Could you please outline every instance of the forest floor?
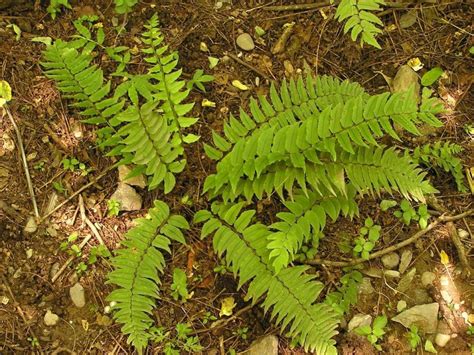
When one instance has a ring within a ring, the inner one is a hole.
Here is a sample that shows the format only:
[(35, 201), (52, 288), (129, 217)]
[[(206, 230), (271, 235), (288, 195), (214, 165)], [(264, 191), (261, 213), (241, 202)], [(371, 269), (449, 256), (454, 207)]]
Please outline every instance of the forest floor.
[[(461, 158), (465, 168), (474, 168), (474, 62), (468, 51), (474, 44), (473, 7), (461, 1), (406, 6), (388, 10), (381, 16), (386, 28), (379, 38), (383, 50), (360, 46), (343, 33), (342, 26), (333, 19), (334, 9), (328, 6), (319, 9), (280, 11), (270, 10), (267, 3), (249, 0), (234, 1), (217, 9), (214, 1), (185, 0), (181, 1), (143, 1), (126, 19), (126, 30), (120, 41), (133, 48), (144, 23), (155, 11), (159, 16), (162, 29), (170, 46), (180, 53), (180, 65), (188, 79), (197, 68), (215, 76), (205, 92), (193, 92), (190, 99), (196, 103), (193, 114), (201, 119), (197, 130), (204, 142), (209, 141), (212, 128), (219, 130), (230, 112), (237, 113), (239, 106), (246, 107), (251, 96), (267, 93), (270, 81), (293, 76), (308, 66), (317, 74), (326, 74), (358, 82), (370, 93), (388, 91), (388, 85), (379, 71), (391, 77), (410, 59), (418, 57), (427, 69), (437, 66), (445, 69), (447, 77), (434, 85), (434, 90), (450, 110), (441, 117), (445, 125), (441, 130), (428, 133), (413, 145), (439, 140), (455, 142), (464, 148)], [(4, 116), (0, 125), (0, 354), (31, 353), (123, 354), (132, 352), (120, 328), (103, 309), (109, 305), (105, 298), (113, 288), (104, 281), (111, 268), (107, 258), (100, 257), (83, 271), (93, 247), (100, 243), (87, 221), (92, 221), (110, 252), (115, 250), (134, 218), (144, 215), (156, 198), (166, 201), (174, 211), (192, 219), (192, 212), (207, 206), (199, 191), (205, 177), (215, 169), (199, 142), (187, 151), (188, 167), (178, 178), (175, 190), (170, 195), (138, 188), (143, 201), (142, 210), (109, 217), (107, 213), (107, 200), (116, 189), (118, 173), (111, 171), (82, 192), (82, 199), (71, 198), (32, 233), (23, 230), (33, 211), (15, 133), (10, 121)], [(112, 0), (71, 1), (74, 9), (61, 12), (54, 21), (42, 6), (35, 8), (32, 1), (18, 1), (0, 12), (0, 79), (11, 83), (14, 99), (9, 107), (20, 129), (41, 216), (101, 174), (112, 163), (93, 145), (93, 127), (82, 124), (78, 115), (62, 100), (53, 82), (45, 77), (40, 66), (43, 44), (30, 41), (34, 37), (68, 38), (75, 32), (71, 22), (83, 14), (98, 14), (110, 42), (117, 39)], [(397, 302), (403, 298), (409, 307), (436, 302), (440, 304), (440, 321), (447, 324), (451, 339), (445, 347), (438, 347), (438, 353), (470, 354), (474, 340), (458, 322), (463, 312), (473, 314), (474, 285), (472, 277), (466, 277), (455, 246), (450, 237), (451, 225), (442, 223), (411, 245), (396, 252), (410, 254), (409, 269), (417, 268), (406, 292), (395, 292), (400, 280), (377, 275), (383, 266), (379, 258), (367, 263), (365, 287), (336, 339), (342, 354), (366, 354), (378, 352), (366, 341), (347, 332), (347, 323), (356, 314), (396, 314)], [(197, 227), (187, 234), (188, 245), (173, 249), (163, 280), (164, 290), (172, 283), (172, 269), (178, 267), (187, 271), (189, 288), (194, 294), (186, 303), (177, 302), (167, 293), (162, 294), (155, 315), (158, 323), (168, 330), (178, 323), (190, 323), (206, 353), (224, 353), (232, 349), (243, 352), (256, 339), (267, 334), (279, 334), (278, 329), (258, 306), (248, 307), (232, 275), (214, 271), (221, 266), (209, 240), (200, 241)], [(378, 250), (414, 235), (418, 226), (406, 226), (391, 214), (379, 211), (377, 201), (368, 197), (360, 202), (361, 218), (356, 222), (343, 219), (329, 227), (319, 256), (338, 261), (337, 239), (344, 235), (354, 238), (364, 219), (369, 215), (381, 225), (384, 234)], [(472, 193), (459, 193), (451, 176), (442, 171), (429, 171), (433, 184), (439, 190), (438, 201), (453, 216), (474, 207)], [(391, 321), (381, 344), (384, 353), (408, 353), (407, 329)], [(472, 216), (454, 221), (454, 229), (465, 237), (461, 241), (469, 263), (473, 267), (474, 220)], [(237, 304), (234, 312), (245, 309), (220, 327), (211, 330), (210, 325), (219, 315), (222, 299), (233, 296)], [(71, 256), (64, 244), (72, 233), (77, 233), (77, 245), (88, 236), (92, 236), (81, 251), (53, 282), (52, 278)], [(449, 302), (441, 294), (442, 282), (427, 289), (421, 285), (421, 277), (425, 271), (434, 273), (438, 279), (448, 278), (453, 291)], [(256, 25), (266, 31), (251, 51), (242, 51), (236, 44), (237, 35), (244, 32), (254, 35)], [(342, 273), (338, 268), (315, 266), (321, 280), (332, 289)], [(282, 33), (284, 24), (295, 22), (292, 35), (282, 53), (272, 54), (272, 49)], [(71, 301), (69, 288), (78, 282), (85, 288), (86, 306), (78, 309)], [(88, 174), (64, 170), (60, 160), (73, 157), (85, 164)], [(280, 336), (279, 353), (305, 353), (292, 347), (284, 334)], [(44, 317), (48, 309), (59, 316), (59, 323), (53, 327), (45, 325)], [(415, 19), (409, 27), (401, 29), (400, 18), (412, 8)], [(253, 89), (240, 92), (230, 83), (238, 79)], [(209, 70), (208, 56), (220, 58), (219, 66)], [(16, 24), (23, 32), (17, 40), (10, 24)], [(214, 108), (200, 105), (204, 98), (217, 104)], [(449, 263), (441, 263), (440, 251), (447, 252)], [(154, 344), (154, 353), (163, 353), (162, 345)], [(272, 208), (271, 200), (264, 208)], [(426, 337), (435, 342), (433, 334)]]

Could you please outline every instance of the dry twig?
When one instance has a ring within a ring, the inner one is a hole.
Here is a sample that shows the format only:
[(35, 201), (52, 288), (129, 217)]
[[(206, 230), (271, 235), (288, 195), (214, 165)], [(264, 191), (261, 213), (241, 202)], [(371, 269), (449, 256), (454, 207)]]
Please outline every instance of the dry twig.
[(371, 260), (378, 258), (382, 256), (400, 249), (413, 243), (421, 237), (426, 234), (431, 230), (435, 228), (438, 224), (443, 223), (455, 221), (474, 214), (474, 209), (472, 209), (457, 215), (453, 216), (449, 216), (443, 215), (439, 217), (433, 222), (428, 225), (425, 229), (419, 231), (409, 238), (401, 242), (378, 251), (371, 254), (368, 259), (359, 258), (348, 261), (336, 261), (317, 258), (317, 259), (306, 261), (303, 263), (310, 265), (322, 265), (338, 267), (343, 267), (356, 265)]

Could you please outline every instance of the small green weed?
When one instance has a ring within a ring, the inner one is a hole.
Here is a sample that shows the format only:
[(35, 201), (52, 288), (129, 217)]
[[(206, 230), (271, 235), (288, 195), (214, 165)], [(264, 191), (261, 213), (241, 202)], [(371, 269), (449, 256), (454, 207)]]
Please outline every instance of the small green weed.
[(399, 218), (408, 226), (413, 221), (417, 221), (421, 229), (425, 229), (427, 227), (430, 216), (426, 205), (422, 204), (418, 207), (418, 211), (413, 208), (411, 204), (408, 200), (405, 199), (400, 202), (400, 210), (394, 212), (394, 215)]
[(383, 351), (381, 347), (378, 343), (385, 333), (385, 328), (387, 324), (388, 320), (386, 316), (382, 315), (375, 318), (372, 324), (372, 326), (368, 325), (362, 326), (355, 329), (356, 334), (366, 337), (369, 342), (379, 351)]
[(61, 7), (64, 7), (68, 9), (72, 9), (71, 5), (69, 4), (69, 0), (50, 0), (50, 4), (47, 8), (47, 12), (50, 14), (53, 21), (56, 17), (57, 13), (61, 11)]
[(120, 202), (113, 199), (111, 199), (107, 201), (107, 216), (111, 217), (116, 216), (118, 216), (120, 211)]
[(172, 297), (176, 300), (180, 300), (184, 302), (190, 298), (192, 296), (188, 293), (187, 284), (187, 276), (185, 272), (181, 269), (177, 268), (175, 268), (173, 272), (173, 282), (171, 286), (172, 294), (171, 292)]
[(417, 326), (413, 324), (412, 324), (409, 329), (409, 333), (408, 331), (407, 336), (411, 348), (412, 350), (416, 350), (416, 349), (421, 342), (421, 338), (418, 332), (419, 332), (419, 330)]
[(203, 348), (200, 344), (198, 336), (189, 336), (192, 330), (188, 324), (178, 323), (175, 328), (175, 332), (167, 331), (162, 327), (154, 327), (150, 328), (151, 341), (163, 344), (163, 353), (166, 355), (180, 355), (181, 351), (192, 353), (196, 353), (202, 351)]
[(247, 340), (248, 338), (248, 332), (249, 328), (247, 327), (239, 327), (237, 330), (233, 331), (233, 335), (234, 335), (243, 340)]
[(369, 217), (365, 219), (364, 227), (360, 228), (359, 236), (355, 240), (355, 245), (353, 249), (354, 256), (359, 256), (367, 260), (369, 257), (370, 253), (374, 248), (377, 241), (380, 237), (381, 226), (375, 225), (372, 219)]

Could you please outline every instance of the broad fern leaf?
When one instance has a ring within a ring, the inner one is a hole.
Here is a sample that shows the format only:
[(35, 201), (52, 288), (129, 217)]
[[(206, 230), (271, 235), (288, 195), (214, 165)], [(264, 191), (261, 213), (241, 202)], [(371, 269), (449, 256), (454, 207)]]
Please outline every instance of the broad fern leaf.
[(254, 303), (263, 296), (264, 300), (262, 304), (265, 312), (270, 312), (276, 323), (283, 329), (288, 329), (288, 335), (299, 340), (305, 349), (321, 355), (328, 354), (336, 354), (335, 342), (333, 338), (337, 333), (336, 329), (339, 317), (335, 311), (329, 306), (316, 301), (323, 288), (323, 284), (314, 280), (314, 276), (304, 273), (309, 268), (302, 266), (283, 268), (277, 273), (271, 264), (267, 242), (267, 238), (270, 234), (268, 228), (260, 223), (252, 224), (250, 216), (256, 211), (246, 211), (241, 213), (243, 203), (232, 205), (223, 205), (213, 204), (213, 213), (199, 213), (200, 221), (204, 215), (209, 218), (205, 225), (211, 222), (215, 224), (213, 242), (214, 248), (218, 255), (225, 258), (227, 265), (239, 279), (239, 288), (248, 283), (247, 299), (251, 299)]
[(385, 5), (385, 1), (381, 0), (341, 0), (336, 11), (335, 17), (339, 22), (346, 21), (344, 28), (344, 33), (351, 32), (351, 37), (354, 42), (360, 36), (361, 44), (366, 43), (379, 49), (381, 48), (376, 39), (376, 35), (383, 32), (378, 26), (383, 26), (383, 22), (375, 15), (371, 12), (381, 10), (381, 5)]
[(251, 98), (249, 106), (249, 114), (241, 108), (239, 120), (232, 115), (224, 125), (224, 132), (225, 138), (213, 131), (213, 140), (214, 146), (204, 145), (206, 153), (210, 158), (217, 160), (221, 159), (224, 153), (228, 151), (241, 140), (250, 136), (255, 132), (270, 127), (282, 127), (319, 116), (320, 112), (327, 108), (343, 103), (352, 98), (358, 97), (367, 98), (368, 96), (359, 84), (341, 80), (328, 76), (319, 76), (315, 78), (310, 74), (304, 78), (300, 76), (297, 80), (291, 79), (288, 84), (284, 79), (279, 90), (272, 84), (270, 88), (270, 100), (263, 96), (259, 96), (258, 100)]
[(128, 340), (140, 354), (147, 345), (149, 338), (148, 330), (154, 322), (151, 316), (158, 295), (160, 280), (158, 274), (163, 272), (165, 265), (163, 251), (170, 252), (170, 245), (173, 240), (182, 243), (186, 243), (182, 231), (189, 228), (187, 221), (182, 216), (174, 215), (170, 216), (168, 205), (161, 201), (155, 201), (154, 207), (149, 210), (147, 218), (141, 218), (136, 220), (137, 225), (126, 233), (125, 239), (122, 243), (124, 248), (118, 250), (111, 262), (115, 269), (108, 274), (108, 282), (119, 287), (107, 296), (107, 301), (116, 302), (114, 317), (116, 321), (122, 324), (122, 332), (128, 336)]

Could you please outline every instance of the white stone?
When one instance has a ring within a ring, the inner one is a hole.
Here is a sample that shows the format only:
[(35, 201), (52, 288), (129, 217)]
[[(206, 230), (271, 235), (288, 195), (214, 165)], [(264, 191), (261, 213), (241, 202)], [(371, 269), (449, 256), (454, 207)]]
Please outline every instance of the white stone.
[(246, 51), (250, 51), (254, 49), (255, 47), (254, 41), (253, 40), (251, 36), (247, 33), (243, 33), (239, 35), (236, 40), (236, 44), (242, 49)]
[(451, 338), (451, 336), (446, 334), (438, 333), (435, 338), (435, 342), (438, 346), (443, 347), (448, 343)]
[(57, 324), (59, 320), (59, 319), (58, 315), (54, 314), (49, 309), (44, 316), (44, 321), (45, 325), (49, 326), (53, 326)]
[(269, 335), (258, 339), (253, 342), (248, 350), (243, 354), (250, 355), (278, 355), (278, 348), (279, 342), (277, 337), (273, 335)]
[(37, 228), (37, 223), (36, 225), (35, 217), (31, 216), (30, 216), (27, 222), (25, 227), (24, 228), (24, 232), (30, 234), (36, 232)]
[(397, 312), (399, 313), (406, 309), (407, 305), (407, 302), (404, 300), (400, 300), (399, 302), (398, 300), (397, 307)]
[(381, 259), (383, 264), (386, 269), (393, 269), (399, 264), (400, 258), (398, 254), (394, 252), (393, 252), (383, 256)]
[(412, 259), (413, 254), (411, 250), (407, 249), (405, 249), (402, 253), (401, 255), (399, 267), (399, 272), (402, 274), (406, 271), (410, 264)]
[(140, 195), (136, 192), (134, 188), (125, 183), (119, 183), (117, 189), (109, 199), (119, 202), (119, 207), (121, 211), (133, 211), (140, 210), (142, 205), (142, 199)]
[(118, 167), (118, 175), (119, 182), (123, 182), (131, 186), (137, 186), (135, 187), (145, 188), (146, 186), (146, 182), (143, 174), (140, 174), (136, 176), (126, 179), (127, 175), (129, 175), (132, 170), (129, 166), (125, 165), (122, 165)]
[(370, 325), (372, 321), (372, 316), (367, 314), (357, 314), (349, 321), (348, 328), (348, 332), (352, 332), (355, 329), (362, 326), (366, 325)]
[(73, 287), (71, 287), (69, 291), (71, 299), (76, 307), (80, 308), (84, 307), (85, 303), (85, 292), (83, 287), (80, 283), (76, 283)]

